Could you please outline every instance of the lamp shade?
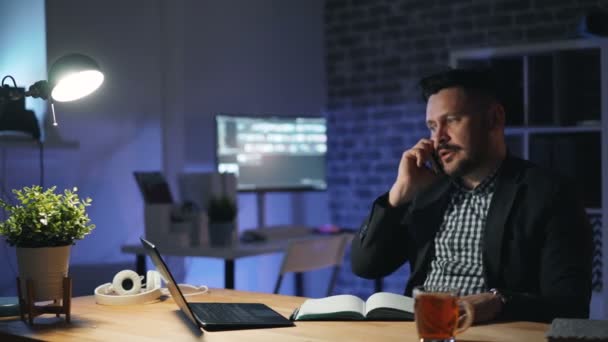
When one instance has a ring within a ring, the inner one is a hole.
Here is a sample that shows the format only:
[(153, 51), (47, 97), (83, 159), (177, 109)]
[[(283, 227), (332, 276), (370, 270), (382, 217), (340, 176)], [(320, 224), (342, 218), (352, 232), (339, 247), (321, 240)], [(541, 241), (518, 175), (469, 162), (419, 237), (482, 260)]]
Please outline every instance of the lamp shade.
[(104, 82), (104, 76), (101, 72), (98, 64), (90, 57), (80, 54), (75, 53), (66, 55), (58, 59), (51, 67), (49, 73), (49, 83), (51, 91), (51, 95), (54, 100), (60, 102), (66, 102), (76, 100), (88, 95), (97, 89)]

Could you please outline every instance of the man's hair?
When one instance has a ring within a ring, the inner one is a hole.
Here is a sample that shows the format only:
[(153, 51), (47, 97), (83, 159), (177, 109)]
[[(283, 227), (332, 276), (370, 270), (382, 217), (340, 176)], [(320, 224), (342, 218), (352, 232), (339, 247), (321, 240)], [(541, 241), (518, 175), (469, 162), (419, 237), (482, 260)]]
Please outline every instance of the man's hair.
[(429, 97), (434, 94), (445, 88), (458, 87), (464, 88), (465, 92), (483, 96), (494, 100), (498, 100), (498, 96), (496, 86), (492, 72), (488, 69), (449, 69), (449, 70), (434, 74), (421, 79), (419, 84), (422, 90), (422, 94), (424, 101), (428, 101)]

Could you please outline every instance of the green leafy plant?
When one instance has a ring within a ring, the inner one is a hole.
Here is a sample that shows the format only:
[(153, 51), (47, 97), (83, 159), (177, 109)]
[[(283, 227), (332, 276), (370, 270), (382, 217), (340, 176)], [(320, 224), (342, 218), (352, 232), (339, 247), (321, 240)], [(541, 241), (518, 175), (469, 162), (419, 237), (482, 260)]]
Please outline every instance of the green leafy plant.
[(231, 222), (235, 219), (237, 212), (237, 206), (235, 201), (231, 198), (226, 196), (220, 197), (214, 197), (209, 200), (207, 207), (207, 214), (209, 219), (209, 223), (220, 223)]
[(71, 190), (67, 189), (62, 193), (55, 193), (56, 185), (45, 190), (40, 186), (35, 186), (12, 190), (19, 204), (14, 205), (0, 198), (0, 206), (9, 216), (4, 222), (0, 223), (0, 235), (5, 236), (7, 241), (11, 246), (24, 247), (50, 247), (74, 244), (76, 240), (82, 239), (94, 229), (95, 225), (91, 223), (85, 208), (91, 205), (92, 200), (88, 197), (82, 201), (78, 195), (76, 186)]

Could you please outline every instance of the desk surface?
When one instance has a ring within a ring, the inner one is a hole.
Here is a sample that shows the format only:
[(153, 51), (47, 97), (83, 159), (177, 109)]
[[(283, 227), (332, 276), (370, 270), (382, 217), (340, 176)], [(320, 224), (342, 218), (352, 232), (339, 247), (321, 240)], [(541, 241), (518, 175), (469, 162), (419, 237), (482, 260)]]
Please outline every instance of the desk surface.
[[(199, 333), (187, 322), (172, 299), (153, 304), (125, 306), (104, 306), (95, 304), (93, 296), (74, 298), (72, 302), (72, 323), (68, 324), (61, 318), (56, 318), (52, 315), (45, 315), (36, 318), (32, 327), (15, 318), (0, 318), (0, 341), (5, 336), (19, 336), (38, 339), (69, 341), (75, 340), (108, 341), (137, 341), (154, 340), (177, 341), (195, 340), (208, 341), (233, 341), (237, 342), (250, 341), (338, 341), (342, 340), (367, 342), (372, 341), (417, 341), (415, 322), (296, 322), (296, 327)], [(545, 341), (545, 331), (549, 328), (548, 324), (525, 322), (511, 322), (472, 327), (457, 339), (461, 341), (495, 341), (500, 342), (519, 341)], [(238, 291), (212, 289), (210, 293), (193, 297), (189, 301), (214, 302), (263, 302), (287, 317), (305, 298)]]

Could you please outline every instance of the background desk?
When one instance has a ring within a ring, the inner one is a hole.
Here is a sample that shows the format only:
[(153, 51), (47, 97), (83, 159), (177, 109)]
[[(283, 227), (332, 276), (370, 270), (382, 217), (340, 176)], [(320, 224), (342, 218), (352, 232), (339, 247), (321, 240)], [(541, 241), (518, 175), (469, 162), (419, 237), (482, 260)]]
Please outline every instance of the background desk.
[[(152, 340), (175, 341), (201, 340), (208, 341), (262, 342), (273, 341), (347, 341), (351, 342), (388, 341), (417, 341), (415, 322), (296, 322), (296, 327), (199, 333), (187, 322), (171, 298), (161, 303), (127, 306), (104, 306), (95, 304), (93, 296), (74, 298), (72, 302), (72, 323), (68, 324), (61, 318), (57, 318), (53, 315), (44, 315), (35, 319), (35, 324), (32, 328), (17, 318), (5, 319), (0, 318), (0, 340), (8, 340), (17, 336), (46, 340), (77, 341), (131, 341)], [(457, 339), (463, 341), (529, 342), (545, 341), (544, 332), (549, 328), (548, 324), (525, 322), (512, 322), (471, 327)], [(226, 290), (218, 290), (212, 289), (210, 294), (191, 297), (190, 301), (213, 302), (263, 302), (287, 317), (305, 298), (278, 295)]]
[[(224, 286), (228, 289), (234, 289), (235, 267), (235, 260), (239, 258), (282, 252), (286, 250), (290, 240), (295, 239), (324, 239), (330, 235), (319, 234), (315, 234), (311, 229), (302, 227), (295, 227), (291, 228), (269, 228), (258, 230), (267, 236), (267, 241), (249, 243), (235, 242), (233, 245), (225, 247), (215, 247), (207, 246), (172, 248), (157, 246), (162, 256), (203, 257), (218, 258), (224, 260)], [(135, 260), (137, 273), (142, 275), (146, 273), (146, 253), (144, 249), (141, 245), (125, 245), (121, 247), (122, 252), (126, 253), (135, 254), (136, 262)], [(302, 283), (301, 274), (296, 274), (296, 294), (302, 295)]]

